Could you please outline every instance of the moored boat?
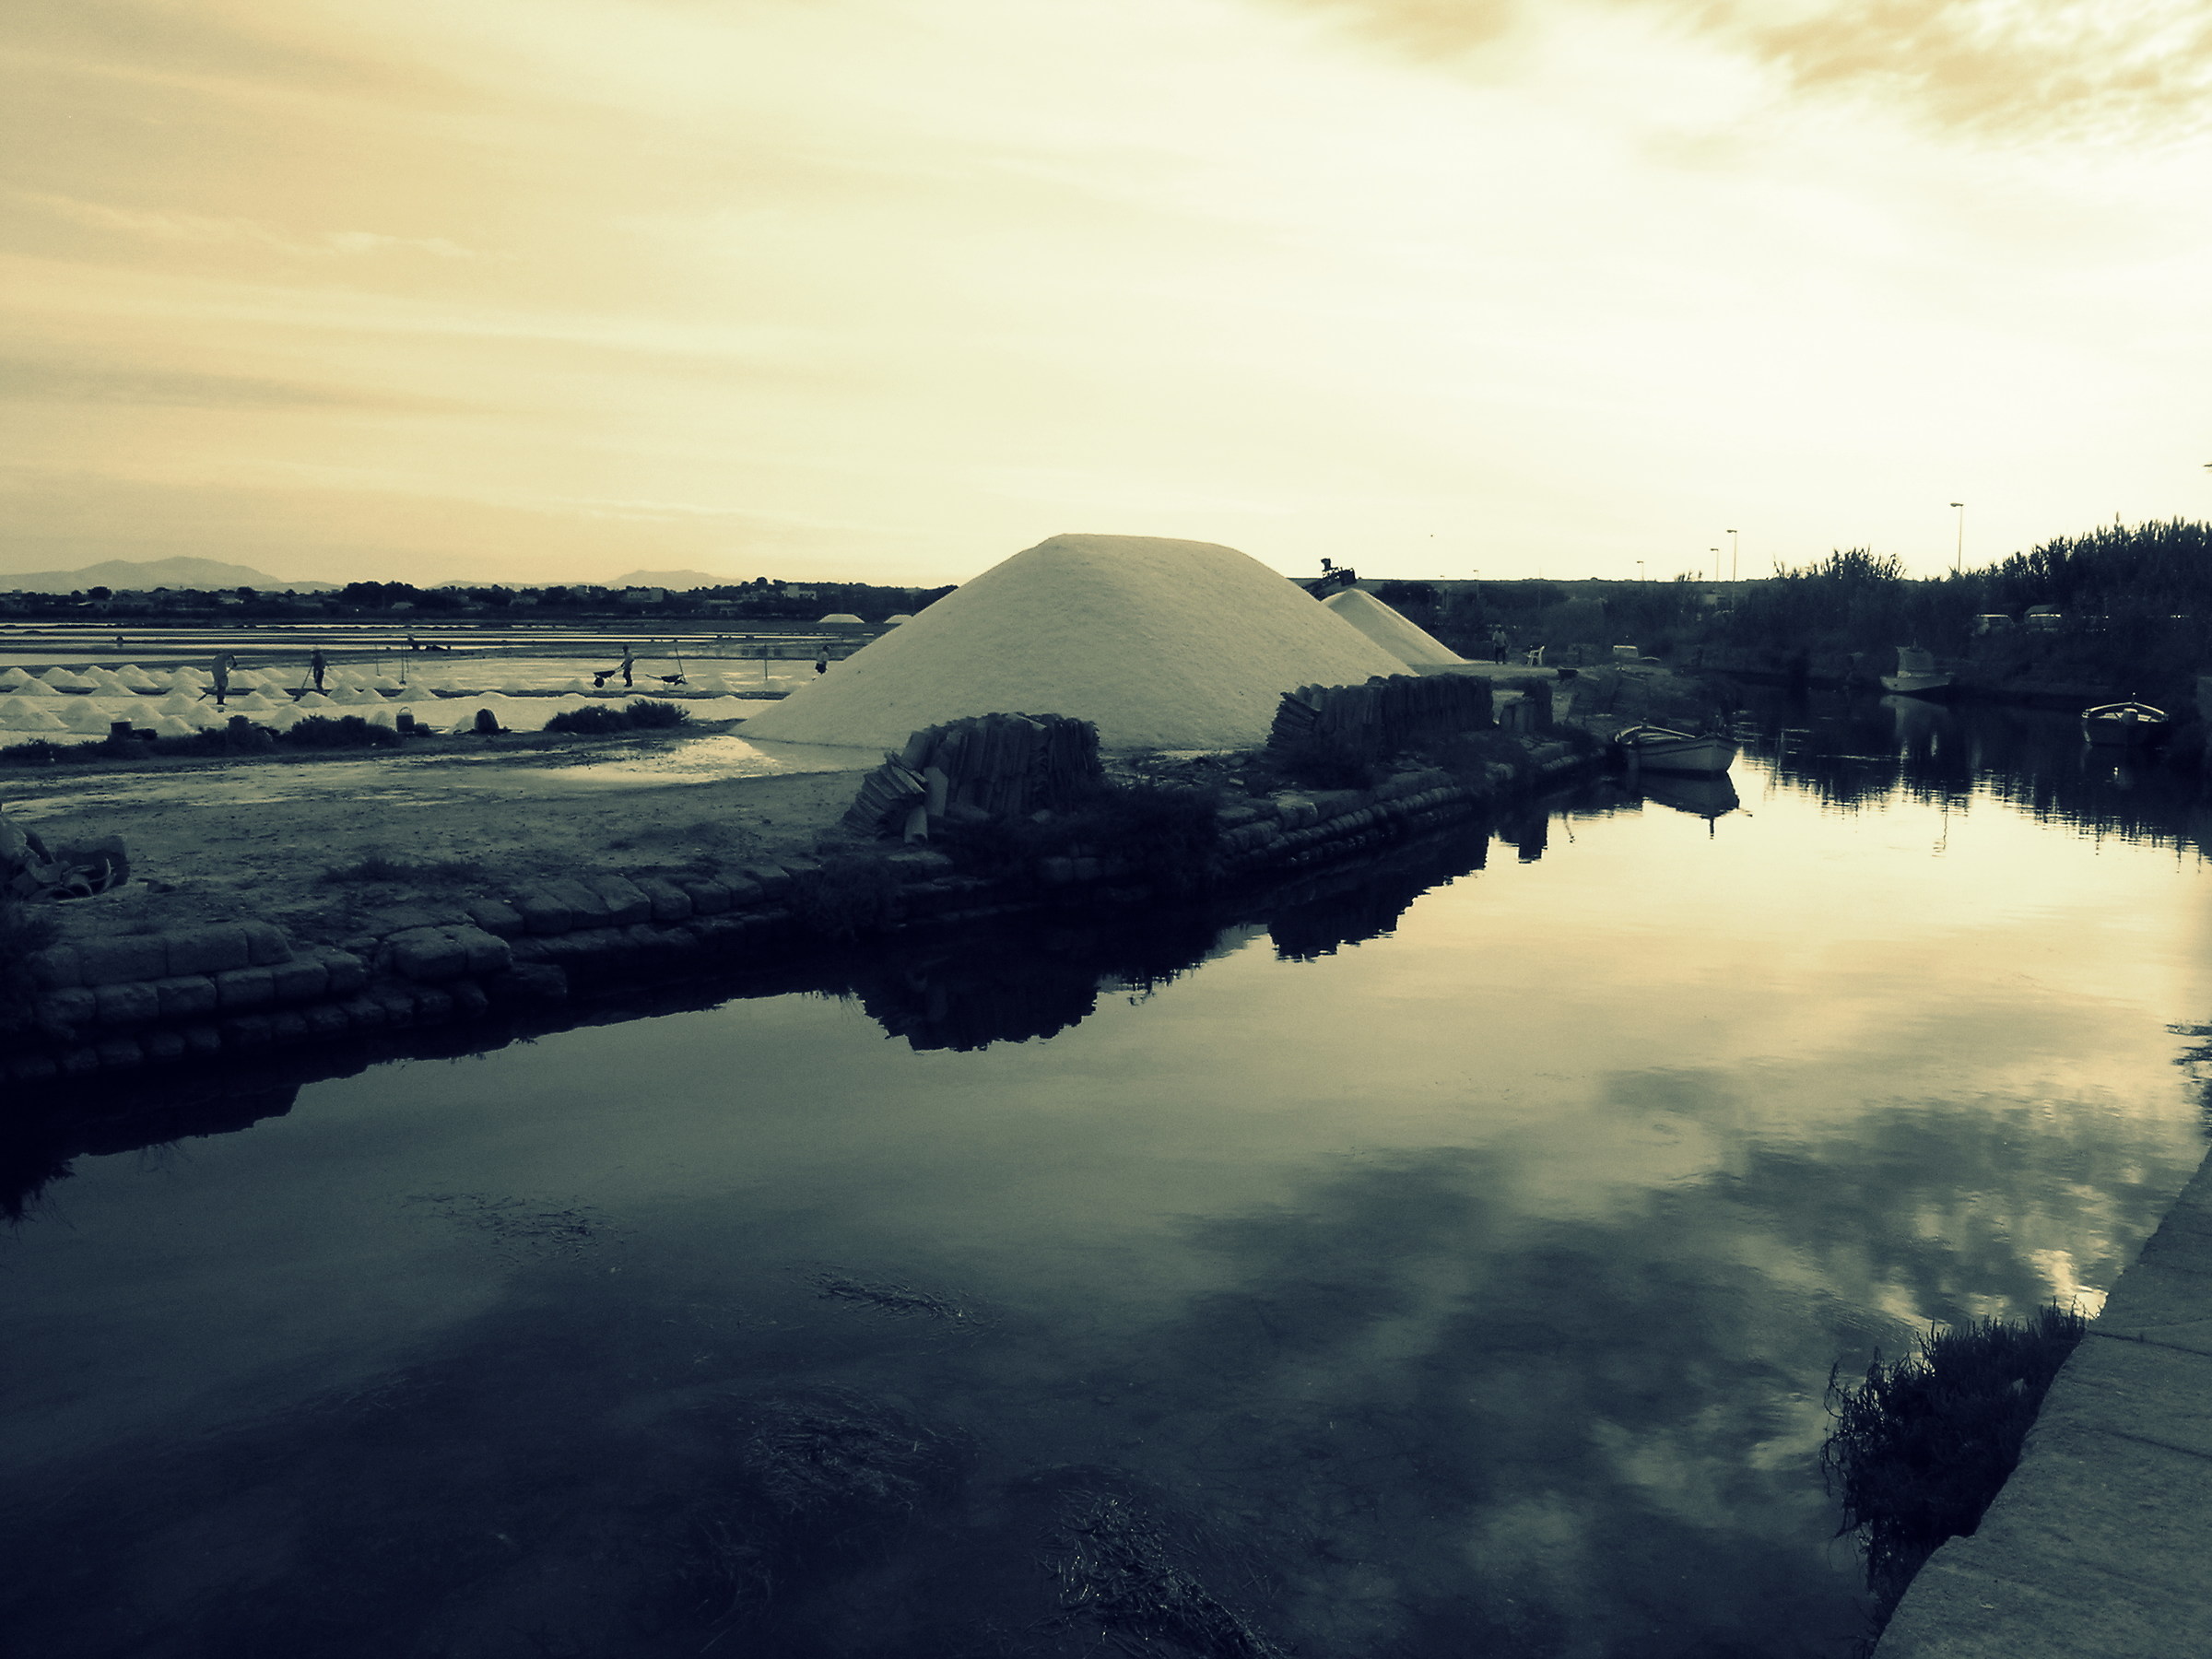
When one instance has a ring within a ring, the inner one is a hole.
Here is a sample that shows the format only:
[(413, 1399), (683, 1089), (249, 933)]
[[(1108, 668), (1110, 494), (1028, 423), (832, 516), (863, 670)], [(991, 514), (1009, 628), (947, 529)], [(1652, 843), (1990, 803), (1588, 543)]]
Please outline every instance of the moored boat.
[(1937, 670), (1932, 653), (1919, 647), (1898, 647), (1897, 672), (1880, 677), (1880, 683), (1885, 691), (1893, 695), (1929, 698), (1946, 696), (1953, 688), (1953, 678), (1949, 674)]
[(1711, 775), (1726, 771), (1737, 753), (1735, 745), (1724, 737), (1696, 735), (1652, 724), (1637, 724), (1621, 730), (1613, 739), (1627, 759), (1649, 770)]
[(2093, 745), (2111, 747), (2133, 747), (2152, 744), (2166, 735), (2171, 724), (2167, 712), (2145, 702), (2122, 701), (2091, 707), (2082, 712), (2081, 722), (2084, 738)]

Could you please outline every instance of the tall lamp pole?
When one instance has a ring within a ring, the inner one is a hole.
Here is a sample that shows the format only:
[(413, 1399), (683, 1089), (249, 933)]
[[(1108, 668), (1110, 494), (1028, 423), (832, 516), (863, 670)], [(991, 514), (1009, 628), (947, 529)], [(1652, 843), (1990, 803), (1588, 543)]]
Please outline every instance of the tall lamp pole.
[(1962, 572), (1963, 530), (1964, 503), (1955, 501), (1949, 505), (1958, 511), (1958, 529), (1955, 551), (1954, 572), (1955, 576)]
[(1730, 582), (1736, 581), (1738, 569), (1737, 560), (1738, 546), (1737, 539), (1738, 532), (1733, 528), (1725, 532), (1731, 536), (1730, 561)]
[(1714, 579), (1717, 582), (1720, 579), (1720, 569), (1718, 556), (1720, 549), (1716, 547), (1708, 549), (1715, 560), (1714, 569)]
[(1644, 560), (1640, 559), (1636, 560), (1638, 571), (1638, 580), (1640, 583), (1643, 581)]

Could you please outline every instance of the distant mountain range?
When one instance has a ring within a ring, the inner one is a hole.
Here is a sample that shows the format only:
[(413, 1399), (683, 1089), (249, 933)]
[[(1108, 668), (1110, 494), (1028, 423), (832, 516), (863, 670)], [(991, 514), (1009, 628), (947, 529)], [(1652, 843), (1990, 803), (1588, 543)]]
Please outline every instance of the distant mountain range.
[(253, 568), (194, 557), (178, 557), (142, 562), (110, 560), (74, 571), (0, 574), (0, 591), (65, 593), (102, 586), (114, 590), (184, 589), (212, 591), (251, 587), (263, 592), (335, 592), (340, 584), (317, 580), (276, 577)]

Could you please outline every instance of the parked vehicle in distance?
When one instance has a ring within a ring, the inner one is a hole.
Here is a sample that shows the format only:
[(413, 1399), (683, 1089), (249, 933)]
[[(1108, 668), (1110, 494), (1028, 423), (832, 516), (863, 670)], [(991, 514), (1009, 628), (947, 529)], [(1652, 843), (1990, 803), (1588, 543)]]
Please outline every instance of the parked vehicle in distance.
[(2156, 743), (2167, 735), (2171, 724), (2165, 712), (2143, 702), (2123, 701), (2087, 708), (2080, 716), (2084, 737), (2088, 743), (2101, 747), (2137, 747)]

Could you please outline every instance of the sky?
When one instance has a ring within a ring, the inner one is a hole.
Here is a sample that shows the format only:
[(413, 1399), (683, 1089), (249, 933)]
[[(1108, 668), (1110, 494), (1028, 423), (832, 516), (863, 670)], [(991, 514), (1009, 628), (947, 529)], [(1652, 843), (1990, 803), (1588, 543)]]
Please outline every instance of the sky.
[(193, 554), (320, 580), (600, 581), (639, 568), (931, 584), (961, 580), (1057, 532), (1155, 535), (1228, 543), (1292, 575), (1330, 559), (1383, 577), (1656, 577), (1730, 560), (1745, 576), (1865, 545), (1924, 573), (1983, 560), (2112, 521), (2211, 516), (2212, 13), (2180, 0), (9, 0), (0, 46), (0, 573)]

